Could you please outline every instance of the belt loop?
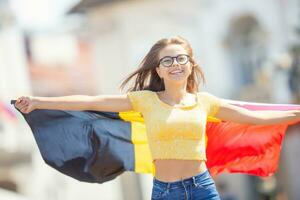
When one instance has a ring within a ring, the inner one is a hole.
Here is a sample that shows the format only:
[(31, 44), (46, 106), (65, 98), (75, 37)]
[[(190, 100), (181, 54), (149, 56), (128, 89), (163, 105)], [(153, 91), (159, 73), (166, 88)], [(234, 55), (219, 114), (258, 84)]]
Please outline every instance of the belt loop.
[(194, 186), (196, 187), (197, 185), (196, 181), (194, 176), (192, 177)]
[(185, 192), (185, 200), (187, 200), (188, 196), (187, 190), (182, 178), (181, 177), (181, 182), (184, 188)]
[(171, 182), (170, 184), (168, 181), (167, 186), (167, 194), (169, 191)]

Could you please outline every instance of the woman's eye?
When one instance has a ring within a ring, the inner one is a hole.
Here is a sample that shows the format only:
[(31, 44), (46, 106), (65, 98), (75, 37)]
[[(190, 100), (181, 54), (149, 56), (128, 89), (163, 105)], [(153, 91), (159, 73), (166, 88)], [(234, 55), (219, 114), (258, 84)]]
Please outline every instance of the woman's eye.
[(185, 62), (186, 61), (186, 57), (182, 56), (180, 57), (178, 57), (178, 61), (181, 62)]
[(173, 63), (172, 62), (172, 60), (170, 59), (166, 59), (162, 61), (164, 62), (163, 63), (168, 65), (169, 64)]

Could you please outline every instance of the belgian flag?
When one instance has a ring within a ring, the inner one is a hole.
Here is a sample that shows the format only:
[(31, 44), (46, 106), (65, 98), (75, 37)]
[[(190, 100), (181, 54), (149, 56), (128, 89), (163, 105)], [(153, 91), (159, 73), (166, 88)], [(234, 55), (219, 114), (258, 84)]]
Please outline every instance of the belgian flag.
[[(149, 173), (155, 175), (155, 169), (147, 141), (146, 131), (143, 117), (140, 113), (132, 111), (126, 112), (73, 111), (37, 109), (27, 114), (20, 112), (30, 127), (42, 157), (47, 164), (59, 171), (80, 181), (96, 183), (102, 183), (114, 179), (125, 171), (131, 171), (137, 173)], [(206, 130), (207, 138), (206, 144), (207, 164), (210, 174), (215, 175), (223, 172), (238, 173), (245, 173), (260, 176), (268, 176), (273, 174), (277, 169), (281, 146), (284, 135), (288, 126), (298, 122), (294, 122), (272, 125), (252, 125), (238, 124), (219, 120), (219, 119), (208, 117)], [(299, 105), (260, 104), (254, 103), (228, 100), (229, 103), (252, 110), (287, 110), (300, 109)], [(11, 100), (11, 104), (15, 105), (15, 100)]]

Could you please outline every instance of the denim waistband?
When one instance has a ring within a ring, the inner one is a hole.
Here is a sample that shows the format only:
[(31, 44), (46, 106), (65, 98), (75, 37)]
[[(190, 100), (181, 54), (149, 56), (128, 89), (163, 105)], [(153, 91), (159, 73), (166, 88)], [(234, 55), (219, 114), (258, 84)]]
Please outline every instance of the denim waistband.
[(180, 187), (184, 184), (185, 186), (194, 184), (194, 185), (198, 184), (202, 184), (210, 182), (214, 182), (213, 181), (210, 175), (208, 170), (202, 172), (195, 176), (189, 178), (183, 179), (179, 181), (171, 182), (164, 182), (159, 180), (154, 177), (153, 181), (154, 187), (155, 185), (164, 188), (175, 188)]

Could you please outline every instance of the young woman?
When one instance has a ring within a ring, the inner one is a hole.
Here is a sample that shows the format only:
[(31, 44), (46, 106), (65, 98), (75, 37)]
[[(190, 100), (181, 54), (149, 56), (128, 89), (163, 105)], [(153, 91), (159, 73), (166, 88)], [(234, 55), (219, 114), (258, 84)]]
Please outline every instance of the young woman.
[(156, 171), (153, 181), (152, 199), (220, 199), (213, 180), (206, 167), (205, 142), (205, 128), (207, 116), (214, 116), (222, 120), (250, 124), (272, 124), (300, 120), (300, 110), (284, 111), (274, 111), (256, 112), (232, 105), (209, 93), (198, 91), (198, 87), (201, 82), (205, 82), (203, 72), (195, 61), (190, 44), (184, 39), (180, 37), (159, 40), (152, 47), (141, 63), (140, 67), (134, 72), (122, 83), (121, 88), (125, 86), (129, 80), (136, 76), (134, 87), (124, 95), (105, 95), (93, 96), (77, 95), (57, 97), (22, 97), (18, 98), (15, 105), (22, 113), (28, 113), (35, 109), (85, 110), (91, 110), (117, 112), (133, 110), (141, 113), (145, 120), (149, 145)]

